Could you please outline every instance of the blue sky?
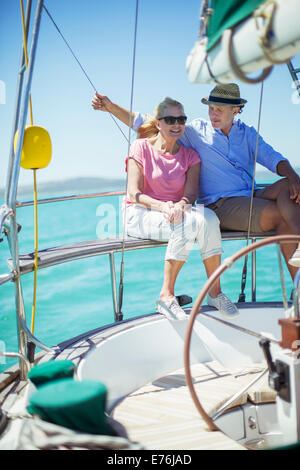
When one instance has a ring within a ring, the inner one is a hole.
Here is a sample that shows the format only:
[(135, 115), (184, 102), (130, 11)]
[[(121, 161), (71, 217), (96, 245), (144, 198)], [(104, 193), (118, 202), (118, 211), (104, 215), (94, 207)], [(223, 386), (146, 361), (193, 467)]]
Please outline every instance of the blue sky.
[[(48, 129), (52, 140), (53, 150), (52, 160), (48, 168), (38, 171), (38, 182), (45, 182), (81, 176), (92, 176), (114, 178), (124, 178), (124, 161), (127, 151), (127, 143), (108, 114), (94, 111), (90, 105), (94, 91), (45, 13), (42, 18), (32, 90), (34, 124), (43, 126)], [(144, 112), (151, 112), (162, 97), (168, 95), (182, 102), (189, 119), (201, 116), (207, 118), (207, 107), (201, 104), (201, 98), (208, 95), (211, 85), (189, 84), (185, 66), (186, 57), (198, 38), (200, 0), (140, 0), (139, 7), (134, 98), (134, 109)], [(81, 62), (99, 92), (104, 94), (125, 107), (129, 107), (132, 65), (135, 0), (47, 0), (45, 4)], [(300, 104), (286, 65), (277, 66), (265, 83), (261, 125), (261, 135), (295, 165), (300, 165), (298, 136)], [(4, 186), (6, 177), (22, 39), (21, 17), (19, 0), (0, 0), (0, 83), (5, 84), (5, 103), (0, 103), (0, 187)], [(241, 117), (248, 124), (257, 126), (260, 86), (240, 83), (241, 93), (248, 103)], [(32, 184), (32, 171), (20, 169), (20, 184)], [(300, 67), (300, 54), (294, 60), (294, 67)], [(123, 125), (124, 133), (129, 133)]]

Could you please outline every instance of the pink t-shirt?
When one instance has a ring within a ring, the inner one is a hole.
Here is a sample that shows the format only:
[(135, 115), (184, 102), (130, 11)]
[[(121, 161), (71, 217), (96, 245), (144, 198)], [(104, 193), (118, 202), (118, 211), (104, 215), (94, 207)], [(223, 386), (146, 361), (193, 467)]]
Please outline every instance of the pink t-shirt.
[[(186, 179), (186, 174), (189, 168), (201, 161), (197, 152), (192, 149), (181, 146), (178, 152), (174, 155), (169, 156), (159, 152), (149, 143), (147, 139), (138, 139), (130, 146), (129, 158), (133, 158), (143, 167), (144, 181), (143, 193), (157, 200), (178, 202), (182, 198), (184, 191), (184, 187)], [(127, 203), (130, 204), (129, 198), (127, 196)]]

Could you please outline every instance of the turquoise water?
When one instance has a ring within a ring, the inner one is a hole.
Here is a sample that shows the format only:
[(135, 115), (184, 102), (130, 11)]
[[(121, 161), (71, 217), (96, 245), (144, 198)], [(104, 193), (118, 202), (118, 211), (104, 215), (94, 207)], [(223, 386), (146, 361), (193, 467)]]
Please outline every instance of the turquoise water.
[[(114, 321), (110, 281), (109, 255), (102, 256), (70, 262), (39, 271), (35, 328), (34, 334), (47, 345), (51, 346), (84, 332)], [(113, 235), (120, 230), (119, 210), (120, 197), (110, 197), (61, 202), (54, 204), (38, 205), (39, 249)], [(123, 310), (124, 319), (153, 312), (163, 279), (163, 265), (165, 248), (153, 248), (124, 253), (125, 269)], [(271, 246), (257, 252), (257, 300), (282, 300), (276, 247)], [(10, 282), (0, 286), (0, 349), (8, 351), (17, 351), (16, 320), (14, 298), (14, 284)], [(176, 294), (190, 294), (195, 301), (206, 278), (198, 250), (191, 251), (188, 263), (184, 266), (178, 278)], [(18, 221), (22, 226), (19, 242), (21, 254), (34, 251), (33, 206), (18, 209)], [(222, 289), (232, 300), (237, 301), (240, 289), (243, 261), (241, 260), (222, 276)], [(33, 273), (22, 276), (22, 282), (27, 324), (31, 326), (31, 315), (33, 291)], [(6, 260), (9, 256), (6, 239), (0, 245), (0, 275), (8, 272)], [(246, 241), (224, 242), (224, 258), (246, 245)], [(5, 359), (0, 357), (0, 372), (15, 363), (15, 359)], [(251, 300), (251, 278), (249, 261), (246, 300)], [(289, 296), (292, 286), (286, 268), (285, 277)], [(121, 257), (118, 253), (115, 257), (118, 281)]]

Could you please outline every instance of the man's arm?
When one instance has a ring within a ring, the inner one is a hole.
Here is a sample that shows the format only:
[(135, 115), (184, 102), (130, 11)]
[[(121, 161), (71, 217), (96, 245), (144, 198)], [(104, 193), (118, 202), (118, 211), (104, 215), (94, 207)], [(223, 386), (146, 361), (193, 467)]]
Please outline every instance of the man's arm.
[(289, 162), (285, 160), (281, 161), (277, 164), (277, 171), (278, 175), (288, 178), (290, 193), (290, 199), (294, 200), (296, 203), (300, 204), (300, 178), (299, 176), (294, 170), (291, 166)]
[(134, 122), (135, 117), (135, 113), (123, 108), (117, 104), (112, 102), (107, 96), (96, 93), (95, 94), (92, 100), (92, 105), (95, 110), (100, 110), (104, 112), (109, 112), (115, 116), (118, 119), (127, 125), (132, 127)]

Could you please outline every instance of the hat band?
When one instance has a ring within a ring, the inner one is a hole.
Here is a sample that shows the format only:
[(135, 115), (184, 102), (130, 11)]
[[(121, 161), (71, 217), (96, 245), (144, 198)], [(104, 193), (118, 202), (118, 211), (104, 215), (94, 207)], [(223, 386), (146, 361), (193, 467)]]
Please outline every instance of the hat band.
[(221, 98), (210, 96), (209, 97), (208, 102), (216, 102), (237, 104), (241, 104), (241, 99)]

